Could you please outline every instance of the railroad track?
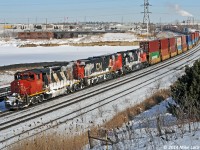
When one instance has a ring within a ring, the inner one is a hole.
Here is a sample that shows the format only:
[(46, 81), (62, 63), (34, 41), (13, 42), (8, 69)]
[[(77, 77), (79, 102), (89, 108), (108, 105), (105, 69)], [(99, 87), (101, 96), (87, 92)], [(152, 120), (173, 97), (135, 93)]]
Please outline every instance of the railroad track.
[[(171, 64), (172, 63), (167, 63), (164, 65), (159, 67), (155, 67), (157, 68), (153, 70), (151, 69), (148, 73), (148, 71), (142, 73), (142, 75), (140, 74), (133, 77), (129, 77), (124, 80), (120, 81), (118, 81), (117, 85), (116, 83), (106, 86), (100, 89), (98, 89), (89, 93), (87, 93), (83, 95), (73, 98), (68, 100), (67, 102), (70, 102), (80, 97), (83, 97), (88, 98), (93, 96), (97, 94), (99, 94), (108, 90), (108, 89), (115, 88), (121, 85), (129, 82), (133, 80), (135, 80), (139, 78), (149, 74), (155, 71), (160, 69), (161, 67), (165, 67)], [(65, 105), (61, 105), (66, 103), (66, 101), (65, 101), (61, 103), (58, 103), (58, 104), (48, 107), (47, 107), (44, 109), (34, 112), (35, 113), (43, 112), (47, 110), (49, 109), (50, 111), (46, 112), (48, 113), (52, 111), (59, 109), (57, 108), (61, 108), (65, 107)], [(18, 117), (14, 119), (8, 121), (6, 118), (7, 121), (2, 123), (2, 122), (0, 123), (1, 127), (0, 130), (5, 129), (3, 128), (2, 127), (2, 126), (9, 123), (19, 119), (25, 119), (25, 117), (29, 116), (30, 118), (30, 114), (26, 114), (28, 115), (23, 115), (22, 117)], [(10, 115), (10, 113), (8, 112), (2, 112), (2, 114), (0, 114), (0, 117), (5, 117), (5, 115)], [(178, 58), (175, 62), (179, 61), (179, 59)], [(51, 110), (52, 108), (56, 108), (55, 109)], [(191, 55), (194, 53), (189, 54)], [(180, 58), (182, 59), (186, 58), (184, 57), (185, 58)], [(43, 113), (41, 114), (44, 115)], [(195, 50), (194, 52), (196, 52)], [(187, 55), (186, 57), (188, 57)], [(35, 107), (37, 107), (36, 105)], [(21, 111), (20, 113), (22, 113)], [(31, 113), (33, 113), (32, 111)], [(31, 117), (30, 119), (32, 119)]]
[(10, 89), (10, 86), (6, 86), (2, 88), (0, 88), (0, 101), (3, 101), (5, 99), (3, 98), (7, 96), (11, 93)]
[(7, 110), (5, 111), (0, 112), (0, 117), (4, 117), (13, 113), (14, 113), (16, 112), (12, 111)]
[[(124, 84), (129, 83), (129, 82), (145, 76), (159, 70), (160, 69), (164, 67), (166, 67), (174, 63), (184, 59), (198, 51), (198, 49), (200, 46), (197, 46), (197, 47), (187, 53), (181, 57), (179, 58), (178, 56), (176, 59), (169, 61), (163, 62), (162, 65), (155, 66), (154, 69), (147, 69), (151, 71), (147, 71), (142, 73), (144, 74), (140, 74), (133, 77), (128, 77), (124, 80), (120, 81), (117, 83), (106, 86), (102, 89), (100, 90), (96, 90), (94, 94), (93, 92), (88, 94), (88, 93), (83, 96), (79, 97), (79, 99), (75, 98), (73, 98), (65, 102), (63, 102), (53, 106), (45, 108), (46, 109), (36, 111), (34, 114), (27, 114), (22, 117), (20, 117), (16, 118), (16, 119), (1, 123), (0, 126), (1, 126), (0, 130), (4, 130), (16, 125), (30, 120), (41, 116), (57, 110), (63, 108), (70, 106), (93, 96), (99, 94), (108, 90), (109, 89), (110, 90), (115, 88), (119, 86)], [(177, 66), (176, 68), (172, 68), (168, 73), (165, 72), (160, 75), (160, 73), (157, 77), (159, 77), (162, 75), (163, 75), (161, 78), (170, 74), (173, 72), (175, 72), (174, 70), (178, 69), (182, 66)], [(126, 93), (126, 95), (131, 93), (135, 91), (133, 89), (140, 86), (142, 84), (141, 83), (132, 87), (128, 93), (126, 91), (128, 90), (125, 90), (117, 94), (121, 94)], [(57, 120), (78, 112), (80, 109), (60, 117), (55, 120)], [(0, 141), (0, 142), (4, 142), (25, 133), (21, 133), (14, 136), (12, 136), (4, 140)], [(45, 124), (35, 127), (35, 129), (38, 128), (39, 128), (52, 122), (51, 120), (50, 122), (46, 122)], [(98, 102), (90, 105), (81, 109), (82, 110), (90, 107), (100, 102)], [(102, 102), (110, 98), (109, 96), (101, 101)], [(79, 116), (75, 116), (70, 119), (69, 118), (66, 120), (70, 120)], [(107, 104), (111, 102), (112, 101), (102, 104), (102, 106)], [(96, 109), (96, 107), (94, 108), (89, 110), (88, 112)], [(147, 80), (152, 80), (156, 78), (156, 77), (154, 77), (152, 78)], [(25, 131), (28, 132), (34, 129), (33, 127), (32, 129)], [(118, 97), (112, 100), (113, 101), (121, 97)], [(153, 82), (147, 83), (147, 84), (148, 85), (155, 81), (151, 81)], [(140, 87), (141, 88), (145, 86), (146, 86), (146, 84), (145, 85)], [(149, 81), (144, 81), (144, 83), (147, 82)], [(87, 113), (87, 112), (84, 112), (84, 114)], [(195, 57), (199, 57), (199, 54), (198, 56)], [(183, 65), (185, 64), (184, 62)], [(139, 89), (138, 87), (137, 90)]]
[[(185, 56), (179, 55), (178, 55), (175, 60), (169, 59), (171, 60), (168, 60), (165, 62), (162, 62), (153, 66), (152, 67), (156, 67), (154, 66), (158, 67), (162, 65), (163, 63), (166, 64), (166, 62), (170, 63), (170, 62), (175, 61), (178, 57), (179, 56), (182, 56), (180, 59)], [(14, 113), (12, 112), (9, 113), (9, 111), (7, 112), (6, 110), (6, 113), (2, 112), (0, 112), (0, 117), (3, 116), (9, 115)], [(39, 103), (37, 104), (33, 105), (35, 106), (30, 106), (29, 108), (25, 108), (22, 110), (28, 111), (31, 107), (34, 108), (39, 106), (37, 105), (41, 105), (41, 103)], [(1, 89), (0, 90), (0, 94), (1, 92), (2, 91), (10, 90), (10, 86), (6, 87), (5, 87)], [(192, 52), (190, 51), (192, 50), (188, 51), (185, 53), (187, 58), (187, 54), (190, 55), (191, 55), (197, 51)], [(62, 97), (63, 96), (59, 96), (59, 97), (57, 97), (47, 101), (44, 101), (42, 104), (45, 104), (43, 103), (48, 102), (56, 99), (60, 97)], [(146, 69), (144, 73), (145, 73), (149, 70), (151, 70), (151, 67), (149, 67), (150, 68)], [(138, 73), (142, 72), (141, 73), (142, 75), (143, 71), (141, 70), (139, 70)], [(114, 80), (109, 80), (108, 83), (109, 81), (111, 82)], [(84, 89), (90, 88), (91, 87), (88, 87)], [(95, 87), (94, 85), (93, 87)], [(70, 95), (69, 93), (68, 95)]]
[[(113, 85), (116, 87), (120, 85), (127, 80), (127, 82), (126, 83), (132, 80), (133, 78), (133, 80), (137, 79), (141, 77), (141, 75), (144, 76), (149, 74), (153, 72), (154, 71), (158, 70), (163, 67), (165, 67), (181, 60), (184, 59), (189, 56), (194, 54), (197, 50), (193, 50), (195, 51), (187, 51), (190, 52), (183, 56), (179, 58), (177, 58), (173, 60), (171, 60), (164, 62), (161, 63), (153, 66), (151, 67), (155, 67), (153, 69), (150, 67), (143, 71), (141, 70), (134, 73), (139, 73), (134, 76), (131, 76), (131, 77), (127, 75), (128, 77), (123, 80), (120, 81), (115, 79), (110, 81), (115, 81), (115, 80), (119, 83), (114, 83), (110, 85), (105, 86), (102, 88), (94, 90), (89, 93), (88, 93), (81, 95), (78, 96), (74, 98), (69, 100), (70, 101), (76, 99), (80, 97), (87, 96), (87, 98), (89, 97), (88, 95), (92, 93), (94, 94), (90, 95), (93, 96), (95, 95), (94, 92), (101, 90), (103, 90), (102, 92), (105, 92), (107, 89)], [(45, 104), (43, 103), (47, 102), (60, 98), (64, 96), (60, 96), (55, 98), (54, 98), (50, 100), (45, 101), (42, 103), (39, 103), (28, 108), (26, 108), (21, 112), (18, 113), (27, 112), (28, 112), (30, 108), (33, 109), (38, 107), (38, 105)], [(46, 110), (50, 109), (52, 107), (58, 106), (63, 104), (66, 102), (62, 102), (50, 107), (43, 109), (43, 111)], [(6, 115), (10, 115), (12, 113), (6, 112), (6, 113), (1, 115), (1, 113), (0, 112), (0, 117), (6, 117)], [(101, 91), (97, 93), (97, 94), (101, 93), (101, 92)], [(95, 88), (95, 86), (91, 87), (94, 88)], [(67, 94), (68, 97), (70, 94)], [(16, 119), (20, 119), (22, 118), (18, 118)], [(2, 125), (1, 123), (0, 121), (0, 125)], [(178, 56), (180, 56), (179, 54)], [(74, 93), (70, 93), (72, 94)], [(36, 113), (38, 113), (37, 111)], [(106, 83), (107, 85), (107, 82)]]

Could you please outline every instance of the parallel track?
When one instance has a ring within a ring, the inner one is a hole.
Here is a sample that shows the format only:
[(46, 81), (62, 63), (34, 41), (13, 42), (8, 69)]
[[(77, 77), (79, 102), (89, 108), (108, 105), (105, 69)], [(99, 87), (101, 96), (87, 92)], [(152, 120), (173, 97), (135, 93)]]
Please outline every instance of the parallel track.
[[(108, 90), (115, 88), (119, 86), (147, 75), (164, 67), (166, 67), (174, 63), (184, 59), (188, 57), (188, 56), (192, 56), (196, 51), (198, 51), (199, 46), (197, 46), (197, 47), (187, 53), (179, 58), (177, 58), (171, 61), (161, 63), (164, 65), (159, 65), (159, 67), (152, 69), (148, 72), (149, 71), (143, 72), (143, 74), (142, 75), (138, 75), (133, 77), (126, 78), (126, 79), (117, 83), (107, 86), (102, 89), (102, 91), (99, 90), (95, 91), (97, 93), (93, 94), (89, 93), (85, 94), (85, 97), (81, 96), (82, 98), (81, 97), (78, 101), (77, 98), (78, 97), (70, 99), (69, 101), (63, 102), (59, 104), (53, 105), (55, 106), (48, 107), (42, 110), (38, 111), (35, 112), (36, 115), (32, 115), (28, 114), (22, 117), (11, 120), (7, 122), (0, 124), (1, 127), (3, 125), (4, 126), (0, 128), (0, 130), (4, 130), (8, 128), (16, 125), (27, 121), (49, 113), (65, 107), (67, 107), (78, 102), (83, 101), (88, 98), (101, 93)], [(25, 133), (21, 133), (6, 139), (0, 142), (4, 142), (8, 140), (16, 137), (19, 136)], [(58, 120), (65, 117), (70, 115), (73, 113), (75, 113), (80, 110), (77, 111), (67, 114), (56, 119), (57, 120)], [(35, 128), (39, 128), (53, 121), (50, 121), (40, 126), (35, 127)], [(173, 71), (175, 69), (180, 69), (180, 67), (176, 67), (178, 68), (174, 68), (167, 72)], [(28, 132), (35, 129), (33, 128), (24, 132)], [(87, 107), (91, 107), (91, 106), (97, 104), (95, 103), (88, 106)], [(77, 117), (79, 116), (77, 116), (66, 120), (70, 120)], [(139, 84), (131, 88), (134, 88), (142, 84)], [(169, 75), (166, 72), (162, 74), (165, 75)], [(101, 102), (102, 102), (109, 98), (109, 97), (107, 98), (102, 100)], [(105, 105), (111, 102), (112, 101), (103, 104), (101, 105)], [(88, 112), (94, 110), (95, 108), (91, 109)], [(128, 90), (122, 92), (118, 94), (121, 94), (126, 91)], [(129, 92), (130, 93), (134, 92), (134, 90)], [(22, 119), (21, 121), (17, 121), (17, 120)], [(11, 122), (15, 121), (17, 122), (13, 123)], [(152, 79), (156, 78), (157, 77), (153, 77)], [(87, 112), (82, 113), (84, 114), (87, 113)], [(144, 81), (144, 83), (146, 82), (148, 81)], [(161, 76), (160, 74), (158, 77)], [(113, 101), (117, 99), (112, 100)], [(85, 109), (86, 107), (85, 108), (80, 109)], [(144, 86), (140, 87), (141, 88)]]
[[(192, 54), (191, 49), (190, 51), (188, 51), (184, 54), (186, 54), (186, 56), (187, 57), (184, 57), (184, 55), (180, 54), (182, 55), (178, 55), (175, 57), (166, 61), (160, 63), (153, 66), (152, 67), (158, 67), (163, 65), (164, 64), (171, 63), (171, 61), (177, 62), (176, 59), (178, 60), (182, 60), (181, 59), (183, 57), (184, 60), (184, 58), (188, 57), (187, 55), (191, 55), (194, 53), (196, 52), (195, 50)], [(46, 102), (48, 102), (56, 99), (60, 97), (62, 97), (64, 96), (59, 96), (59, 97), (53, 98), (49, 100), (43, 102), (43, 103), (39, 103), (32, 106), (29, 106), (29, 108), (33, 108), (38, 106), (39, 105), (44, 104)], [(6, 111), (4, 112), (0, 112), (0, 117), (6, 116), (14, 113), (15, 112)], [(10, 90), (10, 86), (6, 87), (5, 87), (1, 89), (0, 88), (0, 93), (1, 95), (1, 91)], [(140, 73), (143, 74), (141, 73), (146, 73), (149, 71), (147, 70), (143, 72)], [(24, 108), (23, 110), (28, 111), (28, 108)], [(182, 57), (181, 58), (177, 58), (178, 56), (182, 56)], [(116, 79), (111, 79), (113, 80), (108, 80), (111, 81)], [(86, 89), (91, 87), (86, 87), (88, 88), (83, 88)], [(9, 93), (11, 91), (8, 91), (8, 95)], [(148, 68), (150, 70), (151, 67)], [(141, 71), (143, 70), (140, 70), (137, 72)], [(119, 81), (122, 82), (124, 81)], [(72, 94), (74, 93), (69, 93)], [(85, 95), (80, 95), (83, 96)], [(20, 111), (22, 110), (17, 110)], [(132, 78), (131, 76), (130, 78)], [(95, 87), (94, 85), (93, 87)], [(107, 85), (106, 87), (108, 87)], [(190, 53), (191, 51), (191, 54)], [(172, 60), (173, 59), (175, 60)]]
[[(110, 85), (108, 85), (100, 89), (95, 90), (89, 93), (84, 94), (68, 100), (49, 107), (47, 107), (41, 110), (35, 111), (34, 114), (36, 113), (45, 112), (43, 113), (40, 114), (43, 115), (56, 110), (59, 109), (66, 107), (64, 104), (63, 106), (63, 104), (74, 101), (75, 100), (79, 99), (79, 97), (84, 97), (84, 99), (86, 99), (98, 94), (102, 93), (106, 91), (117, 87), (127, 83), (131, 81), (135, 80), (152, 73), (153, 72), (158, 70), (164, 67), (166, 67), (172, 64), (173, 63), (177, 62), (188, 57), (187, 55), (185, 56), (178, 59), (175, 59), (175, 61), (169, 62), (167, 62), (162, 65), (150, 70), (142, 72), (143, 73), (135, 76), (129, 77), (123, 80), (117, 82)], [(0, 127), (0, 131), (6, 128), (2, 127), (6, 124), (13, 122), (17, 120), (24, 120), (23, 122), (27, 121), (26, 117), (30, 117), (28, 118), (33, 119), (31, 116), (33, 115), (31, 114), (27, 114), (22, 116), (2, 123), (0, 123), (1, 129)], [(189, 53), (188, 56), (193, 55), (193, 53)], [(16, 124), (12, 123), (14, 124), (7, 126), (9, 127)], [(2, 116), (2, 114), (0, 117), (5, 117), (6, 115)], [(11, 114), (7, 113), (7, 115), (9, 115)], [(45, 111), (47, 110), (50, 110), (46, 112)], [(24, 111), (29, 111), (27, 110), (26, 110)], [(194, 53), (196, 52), (195, 50)], [(48, 102), (47, 100), (46, 102)], [(34, 107), (36, 107), (35, 105)], [(21, 111), (20, 113), (22, 113)], [(55, 109), (52, 109), (53, 108)]]

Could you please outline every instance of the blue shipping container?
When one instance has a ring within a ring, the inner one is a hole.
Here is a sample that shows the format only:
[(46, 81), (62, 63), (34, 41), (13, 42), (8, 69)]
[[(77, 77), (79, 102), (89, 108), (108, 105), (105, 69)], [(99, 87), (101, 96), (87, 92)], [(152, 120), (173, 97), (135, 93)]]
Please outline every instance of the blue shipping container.
[(192, 41), (192, 45), (196, 44), (195, 43), (195, 39), (193, 40)]
[(191, 35), (186, 35), (186, 42), (188, 46), (191, 46), (192, 44)]

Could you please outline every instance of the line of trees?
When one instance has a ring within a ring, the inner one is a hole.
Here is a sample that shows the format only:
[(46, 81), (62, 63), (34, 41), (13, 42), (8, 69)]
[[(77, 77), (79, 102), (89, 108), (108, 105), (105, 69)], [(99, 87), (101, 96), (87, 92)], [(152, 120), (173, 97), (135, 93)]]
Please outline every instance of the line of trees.
[(181, 119), (188, 119), (194, 121), (199, 121), (200, 119), (200, 61), (196, 61), (193, 66), (194, 67), (190, 67), (186, 66), (185, 73), (186, 74), (179, 78), (178, 79), (171, 87), (171, 92), (173, 100), (176, 102), (176, 105), (169, 104), (169, 109), (168, 107), (169, 112), (170, 112), (178, 118)]

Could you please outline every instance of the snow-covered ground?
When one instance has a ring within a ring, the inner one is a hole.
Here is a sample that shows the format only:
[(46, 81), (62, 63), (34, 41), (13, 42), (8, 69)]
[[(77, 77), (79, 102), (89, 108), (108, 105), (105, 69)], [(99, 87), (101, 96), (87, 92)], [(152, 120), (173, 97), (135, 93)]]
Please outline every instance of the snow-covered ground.
[(16, 47), (27, 44), (37, 44), (35, 45), (44, 44), (50, 44), (48, 43), (57, 44), (62, 44), (66, 45), (74, 43), (86, 43), (97, 42), (114, 41), (128, 41), (132, 42), (133, 41), (137, 41), (138, 39), (136, 35), (132, 33), (104, 33), (106, 34), (94, 35), (82, 36), (82, 37), (67, 39), (59, 39), (41, 40), (24, 40), (8, 38), (3, 40), (0, 40), (0, 46), (5, 46), (3, 47), (9, 46), (11, 45)]
[(25, 63), (41, 62), (60, 61), (69, 61), (96, 56), (114, 53), (119, 51), (123, 51), (136, 48), (139, 46), (118, 46), (114, 47), (110, 46), (104, 46), (84, 47), (65, 46), (51, 47), (41, 47), (23, 48), (19, 48), (11, 46), (7, 46), (9, 47), (0, 47), (0, 66), (12, 64)]
[[(0, 66), (23, 63), (43, 62), (58, 61), (70, 61), (89, 57), (94, 56), (103, 55), (125, 50), (137, 48), (137, 46), (118, 46), (114, 47), (108, 46), (81, 47), (67, 46), (68, 45), (63, 46), (51, 47), (33, 47), (19, 48), (18, 46), (26, 44), (46, 44), (48, 43), (65, 44), (83, 42), (90, 43), (88, 42), (107, 41), (133, 41), (137, 39), (136, 36), (130, 33), (106, 33), (108, 34), (90, 36), (71, 39), (62, 39), (56, 40), (58, 39), (46, 40), (26, 40), (12, 39), (0, 40)], [(13, 76), (14, 72), (13, 73), (9, 72), (3, 72), (5, 73), (0, 73), (0, 86), (3, 85), (8, 84), (13, 80)]]
[[(62, 61), (69, 61), (86, 58), (94, 56), (98, 56), (101, 55), (114, 53), (119, 51), (123, 51), (131, 49), (138, 48), (138, 46), (118, 46), (114, 47), (110, 46), (104, 46), (84, 47), (65, 46), (51, 47), (37, 47), (27, 48), (29, 47), (24, 48), (20, 48), (13, 46), (9, 45), (11, 46), (5, 46), (7, 47), (0, 46), (0, 66), (8, 65), (13, 64), (27, 63), (40, 62)], [(13, 79), (13, 74), (16, 72), (9, 71), (5, 71), (4, 73), (0, 72), (0, 86), (7, 84), (9, 84)]]
[(46, 61), (69, 61), (94, 56), (112, 53), (119, 51), (124, 51), (124, 50), (136, 48), (137, 47), (131, 46), (124, 47), (118, 46), (114, 47), (106, 46), (100, 47), (102, 46), (86, 47), (76, 47), (70, 46), (64, 45), (66, 46), (48, 47), (38, 47), (18, 48), (19, 45), (30, 44), (38, 44), (55, 43), (59, 44), (68, 43), (73, 42), (71, 43), (85, 42), (108, 41), (132, 41), (137, 40), (136, 36), (130, 33), (107, 33), (107, 34), (84, 37), (71, 39), (62, 39), (56, 40), (58, 39), (46, 40), (24, 40), (14, 39), (0, 40), (0, 66), (12, 64), (23, 63), (28, 63)]
[(127, 41), (131, 42), (136, 41), (138, 40), (137, 36), (132, 33), (105, 33), (107, 34), (100, 35), (90, 36), (80, 39), (78, 42), (88, 43), (93, 42), (98, 42), (113, 41)]
[(10, 84), (10, 82), (14, 80), (14, 71), (10, 72), (5, 72), (7, 71), (3, 72), (0, 72), (0, 87), (2, 87), (2, 86)]
[[(49, 121), (50, 120), (69, 113), (75, 110), (79, 110), (85, 106), (89, 105), (92, 103), (100, 101), (102, 99), (106, 99), (107, 102), (115, 98), (116, 100), (111, 102), (107, 105), (105, 105), (99, 109), (96, 109), (77, 118), (72, 120), (67, 120), (71, 117), (79, 113), (68, 116), (57, 121), (51, 123), (44, 127), (38, 128), (28, 133), (29, 134), (33, 134), (41, 131), (51, 126), (56, 125), (56, 128), (49, 129), (47, 133), (59, 132), (66, 135), (78, 134), (83, 131), (85, 131), (95, 125), (101, 124), (113, 117), (115, 113), (114, 109), (115, 105), (119, 111), (123, 110), (144, 100), (149, 93), (154, 89), (156, 85), (158, 80), (162, 86), (160, 88), (168, 87), (179, 76), (183, 73), (183, 70), (172, 69), (183, 64), (188, 63), (188, 60), (192, 59), (197, 56), (195, 53), (193, 56), (187, 59), (183, 60), (176, 64), (162, 69), (148, 76), (139, 79), (129, 83), (125, 86), (121, 86), (111, 91), (104, 92), (101, 96), (97, 95), (91, 98), (86, 101), (82, 102), (73, 105), (68, 109), (64, 108), (60, 110), (33, 120), (32, 121), (23, 123), (8, 130), (1, 133), (1, 140), (7, 137), (14, 135), (13, 132), (19, 133), (37, 126)], [(68, 46), (50, 47), (46, 48), (42, 47), (28, 48), (18, 48), (10, 44), (6, 46), (1, 46), (0, 55), (0, 63), (12, 64), (14, 60), (14, 62), (18, 61), (19, 63), (26, 62), (46, 61), (61, 61), (63, 60), (68, 61), (82, 58), (86, 58), (90, 56), (99, 55), (130, 49), (135, 47), (110, 47), (106, 46), (100, 47), (74, 47)], [(122, 90), (128, 90), (132, 87), (138, 84), (142, 84), (138, 87), (135, 87), (134, 92), (131, 93), (122, 97), (117, 97), (123, 95), (117, 95)], [(61, 98), (54, 102), (65, 101), (69, 98), (77, 95), (79, 93), (76, 93), (68, 97)], [(157, 74), (161, 74), (164, 72), (168, 72), (167, 74), (163, 74), (160, 78), (154, 78)], [(22, 139), (28, 135), (24, 135), (13, 141)], [(116, 93), (116, 97), (106, 98), (115, 93)], [(141, 83), (146, 80), (150, 80), (147, 82), (150, 84), (143, 84)], [(65, 121), (65, 124), (58, 125), (59, 123), (61, 121)], [(46, 104), (39, 106), (38, 108), (47, 106), (47, 102)], [(130, 140), (127, 140), (127, 145), (131, 145)], [(134, 125), (138, 125), (139, 120), (136, 121)], [(104, 103), (98, 103), (96, 105), (101, 105)], [(143, 128), (141, 132), (146, 132)], [(82, 112), (87, 111), (83, 109)], [(11, 139), (8, 143), (12, 142)], [(5, 61), (1, 61), (2, 58)], [(102, 84), (98, 86), (104, 86)], [(147, 142), (149, 140), (146, 138)], [(198, 51), (198, 55), (200, 54)]]
[[(193, 149), (198, 150), (200, 149), (200, 122), (195, 123), (191, 123), (191, 131), (189, 131), (189, 127), (187, 123), (183, 124), (179, 124), (176, 118), (167, 112), (168, 103), (174, 103), (172, 99), (168, 97), (168, 99), (146, 111), (137, 116), (131, 121), (125, 124), (121, 127), (108, 131), (108, 138), (115, 142), (117, 141), (117, 144), (111, 145), (113, 146), (108, 146), (108, 149), (113, 150), (117, 149), (136, 150), (162, 150), (166, 149), (189, 150)], [(102, 146), (103, 143), (96, 141), (93, 150), (102, 150), (106, 148), (106, 146)], [(84, 148), (89, 150), (89, 144)]]
[[(168, 87), (169, 85), (169, 81), (173, 81), (174, 77), (174, 71), (169, 67), (155, 72), (152, 74), (126, 84), (126, 85), (116, 87), (116, 89), (108, 90), (102, 94), (98, 94), (82, 102), (76, 103), (72, 105), (68, 108), (63, 108), (59, 110), (37, 118), (27, 122), (22, 123), (16, 126), (3, 131), (1, 131), (1, 135), (0, 140), (11, 137), (15, 134), (15, 135), (27, 130), (34, 129), (6, 142), (2, 143), (2, 147), (3, 146), (17, 140), (18, 141), (26, 137), (39, 132), (40, 133), (50, 127), (55, 127), (50, 129), (45, 133), (51, 133), (56, 132), (59, 134), (71, 135), (75, 135), (88, 130), (90, 128), (99, 124), (102, 124), (112, 118), (115, 113), (114, 107), (118, 107), (118, 112), (121, 111), (130, 106), (138, 103), (145, 99), (147, 95), (153, 90), (157, 83), (156, 80), (160, 80), (161, 88)], [(67, 101), (71, 98), (76, 96), (80, 96), (83, 91), (62, 98), (60, 98), (55, 101), (48, 104), (46, 103), (28, 111), (33, 111), (33, 112), (48, 106), (54, 103), (59, 103), (63, 101)], [(74, 119), (69, 119), (84, 112), (93, 109), (95, 109), (89, 112)], [(21, 112), (17, 112), (10, 118), (8, 118), (9, 120), (25, 113)], [(107, 83), (98, 85), (95, 89), (99, 88), (102, 86), (106, 86)], [(46, 124), (49, 120), (53, 120), (59, 117), (61, 118), (56, 121), (51, 121), (50, 123)], [(153, 77), (159, 74), (162, 74), (158, 79)], [(2, 118), (1, 123), (7, 120), (6, 118)], [(88, 108), (83, 108), (91, 105), (95, 103), (96, 104)], [(163, 74), (166, 70), (170, 70), (167, 74)], [(93, 108), (101, 106), (98, 110)], [(110, 81), (115, 82), (122, 79), (116, 79), (116, 81)], [(147, 83), (143, 83), (143, 82), (147, 80)], [(104, 100), (103, 103), (99, 101)], [(43, 126), (39, 128), (37, 127), (43, 125)], [(138, 75), (138, 72), (134, 73)], [(71, 113), (75, 111), (79, 112)], [(71, 115), (65, 115), (72, 113)], [(109, 104), (105, 103), (109, 102)]]
[[(42, 131), (54, 126), (54, 128), (48, 129), (47, 133), (52, 133), (56, 132), (59, 134), (69, 135), (73, 135), (80, 134), (80, 132), (86, 131), (90, 128), (99, 124), (103, 124), (107, 120), (111, 119), (116, 112), (114, 108), (116, 108), (117, 106), (118, 112), (123, 110), (142, 101), (153, 92), (158, 83), (161, 85), (161, 88), (169, 87), (169, 85), (175, 81), (184, 71), (176, 68), (188, 63), (188, 59), (184, 59), (175, 64), (172, 65), (154, 72), (151, 74), (146, 76), (130, 82), (123, 86), (119, 86), (111, 91), (110, 90), (106, 91), (102, 94), (98, 94), (82, 102), (77, 103), (72, 105), (68, 109), (64, 108), (46, 115), (39, 117), (27, 122), (22, 123), (12, 128), (2, 131), (1, 141), (5, 138), (12, 137), (14, 131), (16, 135), (20, 133), (27, 130), (32, 130), (26, 134), (25, 132), (20, 136), (2, 144), (4, 146), (9, 143), (17, 140), (18, 141), (26, 137), (36, 133), (41, 133)], [(59, 103), (63, 101), (66, 101), (75, 96), (79, 96), (84, 91), (80, 91), (80, 92), (58, 99), (54, 102), (46, 103), (28, 111), (37, 111), (37, 109), (41, 109), (50, 105), (53, 103)], [(111, 81), (103, 84), (98, 85), (95, 89), (99, 88), (111, 82), (118, 82), (116, 81)], [(198, 56), (196, 54), (200, 55), (200, 51), (189, 58), (191, 60)], [(138, 72), (125, 76), (125, 78), (141, 72), (145, 70), (141, 70)], [(49, 124), (48, 121), (60, 117), (57, 121), (51, 121)], [(75, 111), (79, 111), (68, 116), (65, 115)], [(91, 111), (82, 115), (79, 114), (89, 110)], [(77, 115), (81, 115), (74, 119), (69, 119)], [(98, 106), (101, 107), (98, 109), (93, 109)], [(19, 115), (23, 115), (23, 112), (19, 112)], [(87, 106), (90, 106), (89, 108), (83, 108)], [(2, 122), (6, 120), (2, 118)], [(96, 104), (90, 107), (91, 104)], [(121, 78), (115, 80), (121, 80)], [(145, 84), (144, 81), (148, 81)], [(90, 88), (85, 90), (91, 90)], [(104, 104), (108, 102), (110, 104)], [(12, 117), (16, 117), (16, 114)], [(148, 69), (153, 69), (151, 68), (145, 68)], [(98, 101), (105, 100), (102, 102)], [(39, 128), (38, 126), (43, 126)]]
[(165, 38), (169, 38), (181, 35), (183, 34), (177, 33), (176, 33), (168, 31), (162, 31), (160, 32), (155, 36), (160, 39)]

